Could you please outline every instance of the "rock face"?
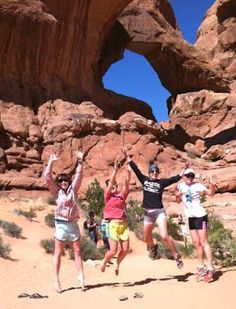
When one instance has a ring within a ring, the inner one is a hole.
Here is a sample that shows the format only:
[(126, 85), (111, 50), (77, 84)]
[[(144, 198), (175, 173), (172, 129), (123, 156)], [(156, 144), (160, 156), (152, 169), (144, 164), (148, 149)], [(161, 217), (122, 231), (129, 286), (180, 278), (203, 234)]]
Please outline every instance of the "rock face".
[[(179, 30), (172, 8), (167, 0), (113, 0), (110, 4), (105, 0), (91, 0), (49, 0), (45, 1), (27, 0), (0, 0), (1, 29), (0, 39), (0, 186), (8, 188), (45, 189), (44, 181), (40, 178), (50, 151), (60, 152), (61, 160), (55, 166), (55, 173), (62, 170), (71, 174), (75, 168), (74, 150), (81, 148), (86, 153), (84, 191), (87, 184), (95, 178), (102, 181), (109, 176), (111, 166), (116, 159), (123, 160), (120, 148), (128, 144), (132, 155), (139, 164), (143, 172), (147, 171), (148, 161), (157, 159), (165, 175), (177, 173), (183, 165), (182, 158), (186, 158), (185, 150), (199, 158), (192, 163), (199, 167), (203, 167), (206, 161), (212, 161), (211, 169), (235, 166), (235, 140), (236, 60), (236, 5), (234, 0), (217, 0), (209, 10), (198, 32), (198, 40), (194, 46), (184, 40)], [(159, 76), (162, 83), (171, 93), (168, 103), (170, 121), (160, 124), (156, 123), (150, 107), (144, 102), (114, 93), (103, 88), (102, 77), (113, 62), (121, 59), (125, 48), (145, 56)], [(228, 184), (226, 176), (222, 188), (228, 188), (232, 191), (236, 190), (235, 177), (231, 175)], [(133, 177), (132, 181), (137, 189), (139, 185)]]
[(131, 40), (128, 45), (131, 50), (144, 55), (158, 73), (163, 85), (174, 95), (185, 92), (196, 91), (202, 89), (206, 89), (223, 92), (228, 90), (228, 83), (222, 78), (223, 74), (222, 69), (212, 66), (203, 52), (185, 41), (178, 29), (172, 9), (168, 1), (164, 0), (155, 1), (153, 0), (144, 1), (140, 0), (135, 0), (130, 3), (123, 12), (119, 19), (131, 37)]
[(102, 84), (101, 63), (103, 44), (118, 15), (131, 0), (114, 0), (111, 5), (107, 5), (107, 0), (101, 0), (97, 6), (97, 0), (88, 1), (78, 0), (69, 2), (64, 0), (34, 1), (19, 1), (8, 0), (0, 2), (1, 25), (0, 48), (0, 59), (1, 71), (0, 75), (1, 85), (0, 97), (5, 100), (17, 102), (22, 105), (29, 105), (35, 112), (42, 103), (51, 99), (60, 98), (78, 103), (88, 99), (93, 100), (98, 106), (102, 106), (107, 115), (114, 118), (129, 110), (134, 110), (148, 117), (153, 117), (150, 107), (146, 104), (131, 98), (120, 97), (103, 89)]

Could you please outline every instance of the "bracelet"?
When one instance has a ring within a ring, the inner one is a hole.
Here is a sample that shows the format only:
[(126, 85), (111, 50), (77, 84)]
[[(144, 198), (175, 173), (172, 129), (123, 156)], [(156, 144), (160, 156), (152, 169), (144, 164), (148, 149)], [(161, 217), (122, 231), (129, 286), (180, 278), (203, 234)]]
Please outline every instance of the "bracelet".
[(79, 159), (81, 160), (76, 161), (79, 163), (83, 163), (83, 160)]

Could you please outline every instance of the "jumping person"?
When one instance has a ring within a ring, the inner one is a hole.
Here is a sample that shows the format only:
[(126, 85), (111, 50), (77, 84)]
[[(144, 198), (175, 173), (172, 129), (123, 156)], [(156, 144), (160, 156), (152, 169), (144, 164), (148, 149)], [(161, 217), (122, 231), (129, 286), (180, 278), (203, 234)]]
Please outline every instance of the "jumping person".
[(55, 249), (53, 257), (53, 266), (55, 278), (54, 285), (56, 291), (60, 293), (62, 291), (59, 276), (61, 262), (61, 258), (65, 245), (67, 241), (71, 243), (74, 254), (75, 263), (79, 273), (78, 279), (83, 291), (84, 289), (84, 279), (82, 255), (81, 256), (80, 231), (77, 222), (79, 216), (77, 204), (77, 193), (82, 181), (83, 171), (83, 153), (77, 150), (76, 153), (78, 163), (74, 177), (72, 181), (68, 175), (64, 173), (58, 174), (55, 181), (52, 176), (52, 171), (53, 163), (60, 158), (53, 152), (49, 157), (48, 163), (44, 172), (44, 175), (50, 192), (54, 197), (56, 201), (55, 216), (55, 232), (54, 236), (55, 240)]
[(149, 176), (143, 175), (137, 166), (132, 160), (130, 156), (126, 153), (128, 160), (129, 164), (133, 170), (139, 180), (143, 186), (143, 206), (145, 210), (144, 223), (144, 240), (151, 252), (151, 255), (154, 260), (157, 256), (157, 251), (158, 245), (153, 243), (152, 232), (156, 222), (159, 228), (159, 232), (162, 240), (172, 253), (176, 262), (178, 268), (182, 268), (183, 264), (182, 260), (180, 256), (177, 252), (174, 242), (172, 238), (168, 233), (167, 226), (167, 215), (162, 202), (162, 195), (165, 188), (170, 185), (180, 180), (183, 172), (178, 175), (174, 176), (170, 178), (158, 178), (159, 174), (159, 168), (156, 163), (149, 164)]
[[(201, 195), (207, 195), (212, 196), (215, 194), (215, 190), (217, 179), (215, 175), (210, 178), (210, 185), (209, 189), (202, 184), (195, 180), (195, 171), (189, 168), (185, 170), (183, 178), (183, 182), (179, 183), (177, 187), (176, 194), (176, 200), (178, 203), (183, 202), (185, 214), (188, 219), (188, 221), (191, 238), (196, 250), (199, 262), (199, 266), (197, 268), (197, 279), (201, 279), (203, 276), (206, 282), (211, 280), (214, 272), (214, 268), (212, 264), (212, 251), (208, 241), (207, 230), (207, 226), (208, 218), (205, 210), (201, 203)], [(207, 267), (204, 263), (204, 252), (206, 257), (207, 263)]]
[(106, 188), (104, 194), (105, 205), (104, 210), (104, 219), (108, 221), (106, 229), (108, 233), (107, 236), (109, 241), (109, 245), (110, 249), (106, 254), (101, 267), (101, 271), (104, 272), (106, 268), (107, 263), (114, 257), (118, 250), (119, 245), (119, 251), (118, 256), (116, 262), (115, 270), (115, 274), (118, 275), (119, 273), (119, 267), (121, 262), (128, 253), (129, 251), (129, 230), (125, 212), (126, 206), (125, 202), (129, 192), (129, 185), (130, 181), (131, 171), (130, 167), (127, 164), (127, 175), (126, 175), (124, 187), (122, 191), (118, 191), (118, 186), (116, 181), (116, 177), (119, 167), (119, 163), (115, 163), (113, 171), (110, 180), (106, 180)]

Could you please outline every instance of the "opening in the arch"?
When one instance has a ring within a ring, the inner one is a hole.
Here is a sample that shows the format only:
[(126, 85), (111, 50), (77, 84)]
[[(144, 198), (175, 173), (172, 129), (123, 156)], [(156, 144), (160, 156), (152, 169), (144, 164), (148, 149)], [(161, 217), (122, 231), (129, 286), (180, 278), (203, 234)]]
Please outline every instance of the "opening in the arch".
[(167, 98), (171, 95), (162, 85), (157, 74), (147, 60), (142, 56), (132, 52), (128, 50), (125, 50), (123, 59), (111, 65), (106, 73), (103, 78), (103, 83), (105, 88), (130, 97), (136, 98), (143, 101), (147, 103), (152, 107), (153, 113), (155, 117), (158, 122), (168, 120), (168, 114), (166, 102)]

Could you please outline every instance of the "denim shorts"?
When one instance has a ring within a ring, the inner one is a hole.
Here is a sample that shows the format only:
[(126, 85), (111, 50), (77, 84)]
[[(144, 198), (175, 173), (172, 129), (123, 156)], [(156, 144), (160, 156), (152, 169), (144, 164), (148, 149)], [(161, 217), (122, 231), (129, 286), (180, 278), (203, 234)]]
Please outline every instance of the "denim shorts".
[(79, 227), (76, 221), (70, 222), (65, 221), (56, 219), (55, 222), (55, 231), (54, 236), (57, 240), (61, 241), (65, 241), (72, 242), (79, 240), (81, 236), (80, 233)]
[(145, 209), (144, 224), (153, 224), (159, 219), (163, 218), (167, 218), (166, 212), (164, 208), (159, 208), (161, 209)]

